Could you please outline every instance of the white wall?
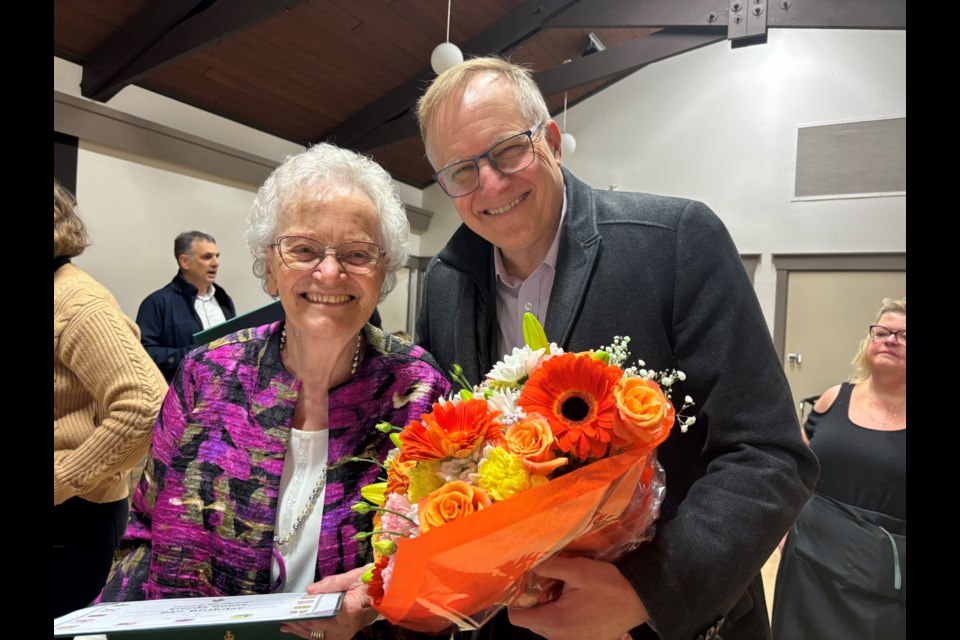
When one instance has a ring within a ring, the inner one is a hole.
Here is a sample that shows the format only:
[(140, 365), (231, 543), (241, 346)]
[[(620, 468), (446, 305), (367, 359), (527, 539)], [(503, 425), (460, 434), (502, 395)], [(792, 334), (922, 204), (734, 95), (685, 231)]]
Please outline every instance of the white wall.
[[(245, 245), (246, 218), (259, 185), (234, 183), (179, 166), (139, 157), (81, 140), (78, 154), (77, 195), (81, 215), (89, 229), (93, 245), (74, 261), (114, 292), (124, 312), (134, 318), (143, 298), (169, 282), (178, 269), (173, 254), (173, 240), (178, 233), (195, 228), (215, 236), (222, 257), (217, 281), (230, 293), (240, 314), (272, 302), (251, 272), (251, 259)], [(301, 152), (304, 147), (131, 85), (108, 102), (105, 106), (280, 163), (288, 155)], [(379, 308), (386, 329), (401, 329), (406, 323), (406, 278)], [(54, 90), (81, 98), (79, 84), (83, 73), (80, 66), (54, 57)], [(401, 199), (408, 204), (422, 206), (421, 190), (398, 183)], [(412, 236), (411, 253), (419, 254), (419, 237)]]
[[(771, 253), (906, 251), (906, 196), (792, 202), (797, 125), (906, 115), (906, 33), (902, 31), (800, 30), (771, 29), (767, 43), (735, 50), (726, 41), (650, 65), (567, 111), (567, 130), (577, 138), (577, 149), (564, 163), (579, 177), (594, 187), (659, 193), (703, 200), (724, 220), (741, 252), (763, 254), (754, 282), (769, 325), (773, 322), (775, 275), (770, 258)], [(435, 185), (424, 192), (424, 207), (435, 211), (431, 229), (420, 238), (423, 256), (436, 253), (459, 221), (450, 202)]]
[(240, 314), (272, 302), (251, 272), (251, 260), (245, 244), (246, 217), (254, 197), (254, 192), (108, 155), (99, 148), (89, 148), (82, 143), (78, 154), (77, 195), (81, 215), (88, 228), (93, 245), (74, 261), (113, 292), (125, 313), (134, 318), (143, 297), (167, 284), (177, 271), (172, 242), (178, 233), (194, 229), (214, 235), (221, 253), (221, 265), (217, 281), (232, 297)]

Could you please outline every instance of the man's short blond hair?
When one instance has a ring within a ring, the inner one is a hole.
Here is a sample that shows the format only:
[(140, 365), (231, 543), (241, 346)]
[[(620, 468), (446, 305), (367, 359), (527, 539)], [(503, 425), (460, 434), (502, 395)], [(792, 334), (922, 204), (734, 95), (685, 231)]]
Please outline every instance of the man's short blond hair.
[(428, 129), (441, 105), (453, 94), (467, 85), (475, 75), (486, 72), (491, 72), (503, 77), (515, 87), (517, 103), (521, 113), (530, 126), (548, 121), (550, 117), (544, 98), (529, 69), (499, 57), (490, 56), (474, 58), (454, 66), (438, 76), (417, 103), (417, 115), (421, 136), (426, 147)]

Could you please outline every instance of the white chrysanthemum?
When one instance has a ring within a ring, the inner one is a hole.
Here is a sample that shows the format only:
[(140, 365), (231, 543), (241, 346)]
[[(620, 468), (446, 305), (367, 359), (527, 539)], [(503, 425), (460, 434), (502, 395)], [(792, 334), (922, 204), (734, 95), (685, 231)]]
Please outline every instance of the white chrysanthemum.
[(501, 389), (491, 390), (486, 393), (486, 398), (489, 409), (493, 411), (499, 411), (501, 414), (500, 419), (503, 420), (514, 416), (518, 409), (518, 404), (520, 391), (513, 388), (505, 388)]
[(477, 472), (477, 461), (471, 458), (457, 459), (447, 459), (441, 462), (439, 468), (435, 474), (446, 483), (459, 480), (464, 481), (468, 481), (469, 475)]
[(514, 348), (511, 354), (506, 356), (494, 365), (487, 377), (491, 379), (514, 384), (526, 377), (539, 365), (545, 353), (545, 349), (532, 350), (528, 346), (521, 348)]
[(545, 349), (534, 350), (527, 346), (520, 348), (514, 348), (511, 354), (505, 356), (502, 360), (495, 364), (493, 368), (487, 376), (488, 379), (504, 382), (510, 384), (515, 384), (523, 380), (536, 370), (544, 360), (550, 357), (563, 354), (563, 350), (553, 342)]

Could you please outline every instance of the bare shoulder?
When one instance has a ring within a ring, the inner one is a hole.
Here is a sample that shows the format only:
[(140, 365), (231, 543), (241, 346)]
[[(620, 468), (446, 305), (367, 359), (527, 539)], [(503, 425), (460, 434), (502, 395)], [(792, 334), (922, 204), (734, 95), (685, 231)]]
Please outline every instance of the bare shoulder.
[(830, 408), (836, 399), (842, 386), (838, 384), (824, 391), (814, 405), (813, 410), (819, 413), (824, 413)]

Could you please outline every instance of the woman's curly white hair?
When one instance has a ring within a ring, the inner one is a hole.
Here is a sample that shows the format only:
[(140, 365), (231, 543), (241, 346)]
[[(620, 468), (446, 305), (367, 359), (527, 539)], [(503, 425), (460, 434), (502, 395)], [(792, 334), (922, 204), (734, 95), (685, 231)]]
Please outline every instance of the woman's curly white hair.
[(354, 186), (369, 197), (378, 212), (386, 260), (386, 275), (381, 290), (381, 302), (395, 285), (397, 280), (396, 273), (407, 264), (410, 229), (404, 207), (395, 184), (387, 172), (370, 157), (326, 143), (319, 143), (301, 153), (287, 157), (283, 163), (275, 169), (258, 191), (247, 219), (248, 227), (246, 238), (248, 248), (254, 260), (252, 269), (266, 292), (268, 279), (266, 264), (270, 256), (270, 246), (274, 243), (279, 217), (286, 207), (307, 192), (322, 184), (344, 184)]

